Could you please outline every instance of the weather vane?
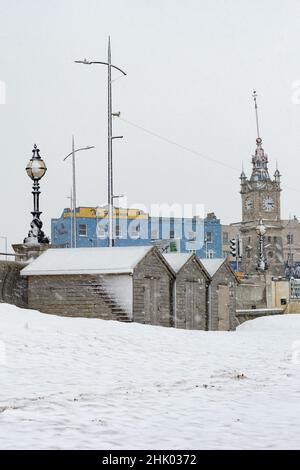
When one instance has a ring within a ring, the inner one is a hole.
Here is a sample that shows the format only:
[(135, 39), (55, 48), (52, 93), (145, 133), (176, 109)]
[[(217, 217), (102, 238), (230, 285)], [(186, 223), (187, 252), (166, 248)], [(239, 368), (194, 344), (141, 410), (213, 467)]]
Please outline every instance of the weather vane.
[(257, 97), (258, 96), (256, 91), (254, 89), (252, 96), (254, 100), (255, 106), (256, 119), (257, 135), (257, 141), (259, 138), (259, 142), (257, 143), (261, 143), (261, 140), (259, 130), (258, 114)]

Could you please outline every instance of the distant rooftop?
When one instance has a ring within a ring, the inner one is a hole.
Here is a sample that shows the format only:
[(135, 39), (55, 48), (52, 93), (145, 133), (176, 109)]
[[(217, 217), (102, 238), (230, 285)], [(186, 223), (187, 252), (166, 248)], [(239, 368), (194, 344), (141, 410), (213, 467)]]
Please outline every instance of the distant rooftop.
[[(113, 217), (123, 219), (121, 218), (132, 219), (147, 219), (151, 217), (153, 219), (159, 219), (157, 218), (178, 220), (185, 219), (199, 219), (199, 216), (187, 217), (176, 217), (171, 214), (170, 216), (164, 215), (158, 216), (154, 215), (150, 215), (149, 213), (137, 208), (131, 208), (113, 207)], [(81, 218), (103, 218), (108, 217), (108, 209), (107, 204), (106, 206), (94, 207), (80, 206), (76, 208), (76, 217)], [(64, 208), (63, 212), (62, 217), (67, 218), (72, 217), (73, 214), (71, 208)], [(214, 212), (211, 212), (206, 215), (206, 220), (213, 221), (219, 221)]]

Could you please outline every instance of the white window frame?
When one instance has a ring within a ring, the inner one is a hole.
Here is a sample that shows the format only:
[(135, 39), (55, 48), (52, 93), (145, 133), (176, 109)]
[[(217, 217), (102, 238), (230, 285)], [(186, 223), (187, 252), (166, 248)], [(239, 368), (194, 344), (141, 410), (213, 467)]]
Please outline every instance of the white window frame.
[[(86, 223), (79, 223), (78, 232), (79, 230), (79, 236), (82, 237), (87, 237), (88, 235), (88, 228)], [(85, 234), (81, 234), (80, 231), (81, 233), (81, 227), (85, 227)]]

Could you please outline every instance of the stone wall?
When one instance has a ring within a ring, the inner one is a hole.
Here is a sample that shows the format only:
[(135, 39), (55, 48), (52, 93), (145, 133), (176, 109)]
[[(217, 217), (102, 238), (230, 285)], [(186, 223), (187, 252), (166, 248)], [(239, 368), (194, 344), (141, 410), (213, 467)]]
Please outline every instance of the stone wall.
[(288, 313), (285, 308), (268, 308), (270, 309), (265, 308), (264, 309), (250, 310), (244, 309), (246, 310), (237, 310), (236, 316), (238, 324), (239, 325), (246, 321), (252, 320), (258, 318), (266, 316), (271, 316), (283, 314)]
[(295, 313), (299, 314), (300, 312), (300, 300), (298, 299), (290, 299), (290, 300), (286, 308), (285, 313), (291, 313), (289, 314)]
[(239, 285), (237, 291), (237, 309), (267, 308), (267, 298), (266, 285), (267, 285), (265, 276), (262, 273), (261, 275), (257, 274), (252, 276), (248, 279), (244, 279)]
[(24, 268), (24, 264), (12, 261), (0, 261), (0, 302), (12, 304), (23, 308), (27, 308), (27, 294), (28, 286), (27, 279), (21, 276), (20, 275), (20, 270)]
[(122, 308), (114, 299), (112, 293), (108, 292), (109, 277), (114, 275), (103, 276), (99, 275), (60, 275), (50, 276), (45, 275), (41, 276), (28, 276), (28, 304), (30, 308), (38, 310), (45, 313), (76, 317), (89, 317), (114, 320), (128, 321), (128, 316)]

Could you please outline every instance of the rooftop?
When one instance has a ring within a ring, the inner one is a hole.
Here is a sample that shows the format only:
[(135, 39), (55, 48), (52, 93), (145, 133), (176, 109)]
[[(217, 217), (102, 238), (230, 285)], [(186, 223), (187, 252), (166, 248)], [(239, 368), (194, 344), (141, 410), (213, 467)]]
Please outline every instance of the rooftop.
[(25, 276), (40, 275), (59, 275), (64, 274), (68, 275), (75, 274), (128, 274), (132, 273), (135, 267), (149, 251), (154, 248), (150, 246), (140, 246), (139, 247), (85, 248), (49, 249), (21, 271), (21, 275)]
[(208, 258), (204, 258), (200, 260), (202, 264), (210, 276), (212, 277), (218, 270), (225, 261), (225, 259), (223, 258), (211, 258), (213, 259)]
[(175, 272), (176, 273), (180, 271), (180, 270), (184, 265), (191, 257), (193, 253), (164, 253), (163, 255), (167, 262), (172, 268)]

